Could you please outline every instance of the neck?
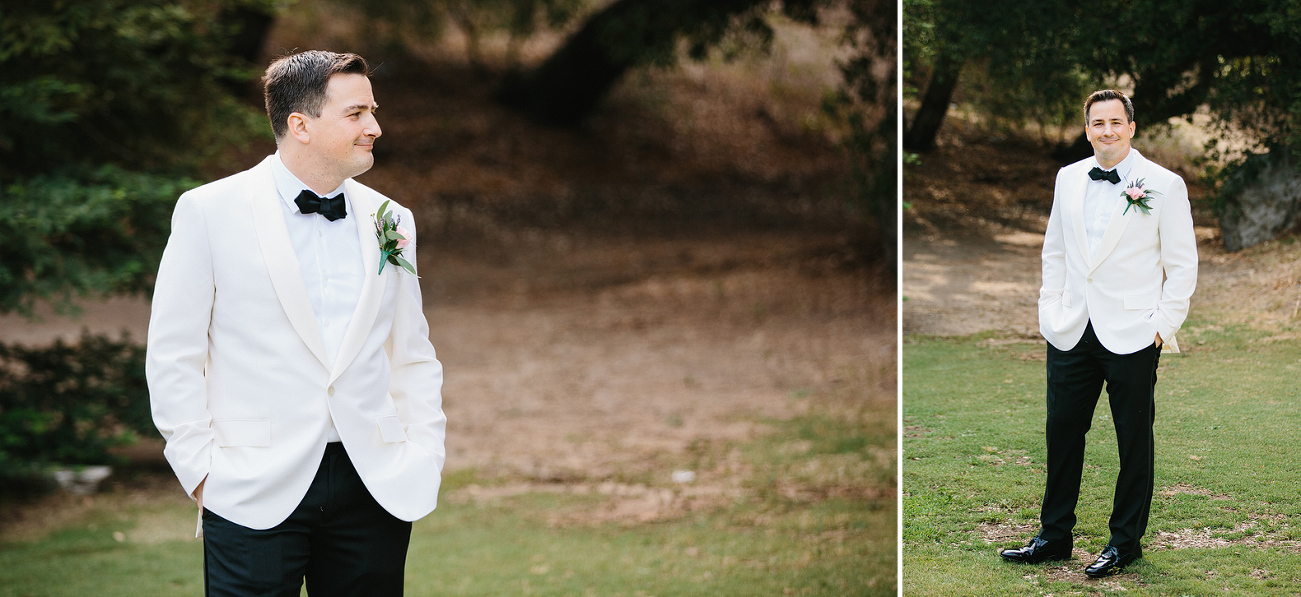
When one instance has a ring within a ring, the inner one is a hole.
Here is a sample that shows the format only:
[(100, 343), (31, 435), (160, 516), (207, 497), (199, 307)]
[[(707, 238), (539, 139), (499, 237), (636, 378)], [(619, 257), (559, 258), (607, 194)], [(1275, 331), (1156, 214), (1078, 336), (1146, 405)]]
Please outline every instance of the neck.
[(1102, 156), (1095, 153), (1095, 159), (1104, 170), (1111, 170), (1127, 157), (1132, 149), (1128, 150), (1117, 158), (1113, 160), (1108, 160)]
[(324, 196), (338, 188), (343, 182), (343, 178), (338, 178), (328, 174), (326, 169), (309, 155), (288, 143), (283, 143), (278, 146), (281, 161), (290, 172), (319, 196)]

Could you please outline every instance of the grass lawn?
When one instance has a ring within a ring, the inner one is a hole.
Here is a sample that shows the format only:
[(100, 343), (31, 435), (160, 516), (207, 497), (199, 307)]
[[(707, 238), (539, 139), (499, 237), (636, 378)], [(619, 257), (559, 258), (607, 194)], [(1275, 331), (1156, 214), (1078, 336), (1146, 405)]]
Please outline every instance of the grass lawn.
[[(894, 595), (896, 591), (895, 432), (893, 405), (823, 411), (815, 408), (795, 420), (771, 422), (771, 432), (751, 441), (734, 444), (715, 442), (684, 456), (683, 467), (706, 471), (726, 460), (739, 473), (736, 492), (721, 503), (652, 522), (582, 522), (584, 512), (598, 510), (611, 496), (595, 491), (524, 491), (490, 499), (447, 499), (470, 485), (493, 486), (510, 480), (478, 478), (473, 471), (457, 472), (444, 481), (444, 499), (436, 512), (415, 524), (407, 565), (407, 595)], [(33, 537), (0, 543), (0, 596), (202, 595), (202, 543), (185, 537), (194, 528), (194, 511), (188, 500), (115, 493), (97, 496), (78, 514)], [(656, 490), (672, 492), (672, 483), (665, 479)]]
[(1150, 523), (1144, 542), (1145, 558), (1119, 575), (1093, 582), (1081, 572), (1104, 546), (1117, 466), (1115, 434), (1105, 396), (1100, 399), (1089, 436), (1075, 538), (1075, 558), (1065, 563), (1018, 565), (1001, 562), (996, 553), (998, 547), (1021, 545), (1038, 530), (1038, 512), (1044, 483), (1044, 343), (986, 334), (961, 338), (905, 338), (903, 435), (904, 593), (912, 595), (1298, 595), (1301, 585), (1301, 329), (1283, 329), (1271, 333), (1243, 327), (1222, 327), (1196, 318), (1186, 324), (1179, 338), (1184, 354), (1162, 356), (1156, 389), (1156, 483)]

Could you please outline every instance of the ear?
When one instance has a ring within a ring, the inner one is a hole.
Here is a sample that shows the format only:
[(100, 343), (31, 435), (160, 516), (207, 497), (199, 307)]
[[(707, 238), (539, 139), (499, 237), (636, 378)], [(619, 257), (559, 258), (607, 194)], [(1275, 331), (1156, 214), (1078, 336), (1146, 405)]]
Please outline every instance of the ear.
[(309, 121), (307, 116), (299, 112), (294, 112), (287, 117), (287, 135), (293, 137), (301, 143), (306, 144), (310, 142), (310, 134), (308, 128)]

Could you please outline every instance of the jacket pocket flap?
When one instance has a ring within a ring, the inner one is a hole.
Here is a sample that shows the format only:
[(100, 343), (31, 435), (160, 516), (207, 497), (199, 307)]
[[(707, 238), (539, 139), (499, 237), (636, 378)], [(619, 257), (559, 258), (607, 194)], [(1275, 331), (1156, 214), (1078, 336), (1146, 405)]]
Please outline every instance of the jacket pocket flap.
[(376, 420), (382, 439), (385, 443), (391, 443), (406, 441), (406, 435), (402, 424), (397, 416), (380, 417)]
[(1143, 309), (1154, 309), (1157, 305), (1157, 297), (1146, 295), (1130, 295), (1124, 297), (1124, 305), (1125, 309), (1132, 309), (1136, 310)]
[(212, 424), (216, 445), (220, 447), (269, 447), (271, 443), (271, 419), (223, 419), (213, 421)]

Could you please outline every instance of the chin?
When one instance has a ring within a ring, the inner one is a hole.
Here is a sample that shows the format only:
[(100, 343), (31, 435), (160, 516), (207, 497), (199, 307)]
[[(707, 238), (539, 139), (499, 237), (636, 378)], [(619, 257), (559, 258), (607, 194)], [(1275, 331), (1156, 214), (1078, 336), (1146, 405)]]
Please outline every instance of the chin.
[(366, 172), (371, 169), (374, 163), (373, 155), (367, 154), (364, 156), (359, 158), (354, 164), (353, 172), (356, 172), (349, 177), (356, 177)]

